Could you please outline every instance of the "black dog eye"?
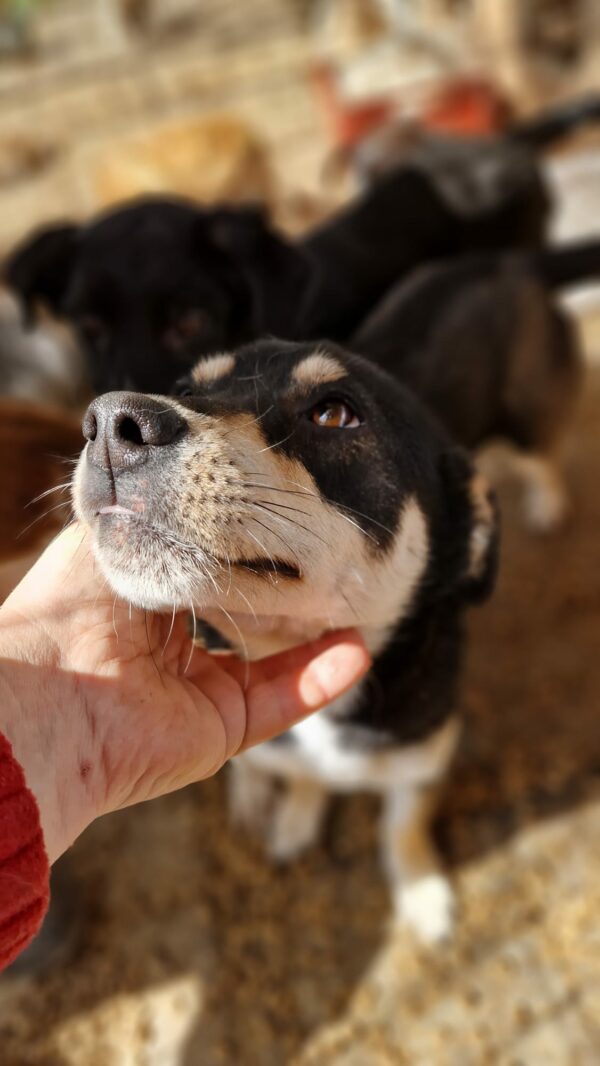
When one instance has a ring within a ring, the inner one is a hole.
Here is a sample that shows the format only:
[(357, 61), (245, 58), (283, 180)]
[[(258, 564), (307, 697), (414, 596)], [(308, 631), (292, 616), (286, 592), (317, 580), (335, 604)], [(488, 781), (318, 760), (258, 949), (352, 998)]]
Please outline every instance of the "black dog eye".
[(194, 390), (191, 385), (185, 381), (176, 382), (171, 391), (172, 395), (177, 398), (188, 398), (194, 396)]
[(101, 347), (108, 341), (108, 329), (105, 323), (98, 317), (91, 315), (84, 315), (79, 320), (79, 329), (89, 343), (96, 347)]
[(175, 351), (180, 350), (204, 332), (208, 323), (208, 316), (204, 311), (197, 309), (190, 309), (177, 317), (166, 330), (164, 336), (164, 344)]
[(358, 428), (361, 424), (361, 420), (347, 402), (339, 400), (326, 400), (315, 406), (310, 413), (311, 421), (318, 426), (328, 428)]

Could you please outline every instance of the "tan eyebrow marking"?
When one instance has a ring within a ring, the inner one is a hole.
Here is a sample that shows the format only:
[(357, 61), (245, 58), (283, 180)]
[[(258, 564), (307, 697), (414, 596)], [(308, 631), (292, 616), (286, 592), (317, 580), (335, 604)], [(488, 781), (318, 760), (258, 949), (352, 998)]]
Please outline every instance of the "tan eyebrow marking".
[(199, 384), (211, 382), (215, 381), (231, 373), (235, 365), (235, 359), (233, 355), (224, 353), (200, 361), (194, 368), (192, 372), (192, 377), (195, 382)]
[(317, 351), (307, 357), (294, 368), (292, 377), (297, 384), (312, 386), (334, 382), (346, 376), (346, 370), (337, 360), (325, 353)]

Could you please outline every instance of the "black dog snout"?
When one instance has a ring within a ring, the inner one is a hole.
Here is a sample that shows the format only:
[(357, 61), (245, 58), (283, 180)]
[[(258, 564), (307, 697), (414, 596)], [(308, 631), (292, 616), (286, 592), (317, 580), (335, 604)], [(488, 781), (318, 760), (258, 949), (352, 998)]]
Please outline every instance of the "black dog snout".
[(82, 428), (84, 435), (89, 442), (88, 457), (93, 464), (117, 475), (123, 471), (146, 461), (153, 452), (153, 448), (167, 446), (176, 442), (188, 431), (188, 425), (176, 410), (167, 403), (142, 394), (123, 392), (114, 392), (103, 395), (91, 403), (84, 417)]

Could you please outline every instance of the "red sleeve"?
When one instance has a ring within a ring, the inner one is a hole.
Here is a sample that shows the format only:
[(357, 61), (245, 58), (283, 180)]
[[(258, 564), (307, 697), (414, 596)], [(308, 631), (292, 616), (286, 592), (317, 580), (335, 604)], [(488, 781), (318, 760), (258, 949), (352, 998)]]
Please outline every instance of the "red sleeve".
[(36, 801), (27, 787), (21, 765), (14, 759), (9, 742), (0, 733), (0, 971), (10, 964), (37, 933), (48, 907), (49, 897), (49, 865), (44, 844)]

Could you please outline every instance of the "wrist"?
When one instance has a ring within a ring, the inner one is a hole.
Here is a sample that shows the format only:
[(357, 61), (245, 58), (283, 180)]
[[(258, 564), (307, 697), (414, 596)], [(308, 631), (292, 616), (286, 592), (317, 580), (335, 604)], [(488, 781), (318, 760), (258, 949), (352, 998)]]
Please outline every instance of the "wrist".
[(27, 785), (37, 802), (45, 845), (50, 862), (56, 861), (97, 814), (93, 785), (92, 735), (91, 720), (85, 713), (85, 695), (80, 678), (61, 669), (59, 647), (43, 629), (32, 632), (31, 623), (9, 613), (3, 608), (0, 612), (0, 730), (10, 742), (15, 757), (23, 769)]

